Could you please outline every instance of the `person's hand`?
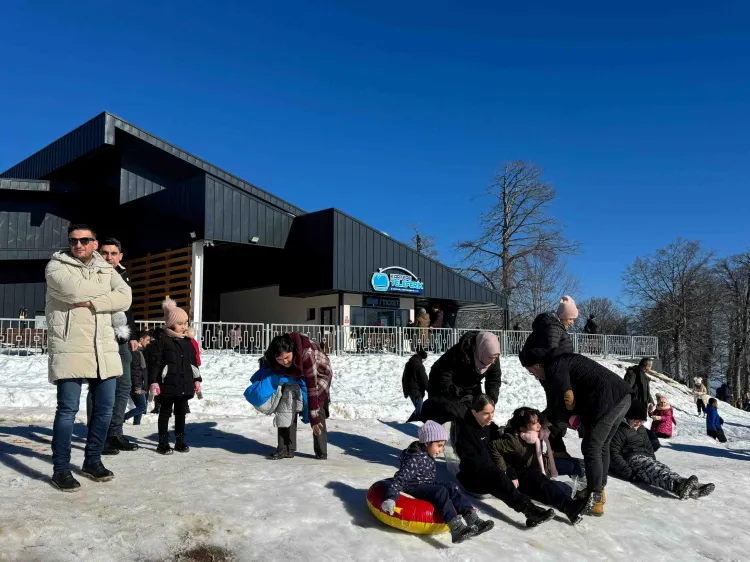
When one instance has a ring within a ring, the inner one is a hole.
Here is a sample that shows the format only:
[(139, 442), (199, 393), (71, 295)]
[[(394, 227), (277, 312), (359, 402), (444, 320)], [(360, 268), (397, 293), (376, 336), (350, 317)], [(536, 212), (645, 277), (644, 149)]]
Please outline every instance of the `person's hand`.
[(317, 423), (312, 426), (312, 430), (314, 435), (321, 435), (323, 430), (323, 424), (321, 423)]
[(160, 387), (158, 383), (154, 383), (150, 385), (150, 391), (155, 395), (159, 395), (160, 393)]
[(649, 402), (648, 407), (649, 412), (651, 412), (655, 409), (655, 405), (653, 403)]
[(200, 381), (195, 381), (194, 386), (196, 392), (200, 392), (201, 390), (201, 385)]
[(662, 419), (662, 417), (660, 416), (652, 416), (652, 419), (656, 421), (658, 421)]
[(92, 305), (90, 301), (86, 301), (88, 302), (78, 303), (77, 303), (73, 306), (77, 307), (84, 308), (92, 308)]
[(392, 516), (395, 512), (395, 500), (389, 499), (388, 499), (383, 502), (382, 501), (381, 508), (382, 510)]
[(514, 479), (515, 480), (512, 480), (513, 483), (516, 489), (517, 488), (519, 487), (519, 481), (518, 479)]
[(133, 352), (137, 350), (139, 345), (137, 340), (130, 340), (129, 344), (130, 344), (131, 351)]

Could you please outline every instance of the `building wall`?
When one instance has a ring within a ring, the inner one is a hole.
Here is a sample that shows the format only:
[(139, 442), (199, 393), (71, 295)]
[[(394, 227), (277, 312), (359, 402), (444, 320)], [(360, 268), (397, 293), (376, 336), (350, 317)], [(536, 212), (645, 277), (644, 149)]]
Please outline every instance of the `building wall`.
[[(334, 294), (304, 298), (279, 297), (279, 285), (221, 294), (220, 301), (220, 318), (222, 322), (273, 323), (320, 325), (322, 316), (321, 308), (334, 307), (334, 323), (338, 306), (338, 295)], [(315, 320), (307, 321), (307, 313), (310, 308), (315, 308)]]

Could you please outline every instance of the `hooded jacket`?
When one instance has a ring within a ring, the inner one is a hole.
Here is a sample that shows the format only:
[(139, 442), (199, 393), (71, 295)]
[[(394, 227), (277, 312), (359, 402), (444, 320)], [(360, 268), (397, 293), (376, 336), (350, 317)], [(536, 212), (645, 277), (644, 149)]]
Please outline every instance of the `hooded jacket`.
[(631, 388), (634, 394), (634, 398), (646, 404), (654, 404), (655, 402), (650, 391), (650, 380), (648, 374), (641, 371), (639, 365), (633, 365), (627, 369), (624, 380)]
[(405, 366), (402, 378), (402, 387), (405, 399), (412, 396), (423, 398), (428, 386), (428, 379), (423, 362), (423, 358), (418, 354), (414, 354), (409, 360)]
[(192, 399), (195, 394), (195, 381), (202, 382), (197, 365), (197, 361), (194, 347), (190, 339), (186, 337), (173, 337), (165, 330), (160, 337), (149, 345), (149, 384), (159, 383), (162, 397)]
[(610, 444), (610, 471), (614, 474), (625, 479), (629, 479), (633, 476), (633, 472), (628, 463), (633, 456), (640, 455), (644, 455), (655, 459), (654, 451), (646, 427), (641, 425), (637, 431), (630, 426), (626, 421), (622, 421), (619, 426)]
[[(507, 428), (502, 436), (490, 442), (490, 454), (495, 464), (505, 472), (511, 480), (517, 479), (519, 473), (531, 470), (540, 470), (535, 444), (524, 441), (518, 430)], [(542, 455), (545, 474), (550, 474), (549, 460), (547, 455)]]
[(386, 493), (386, 499), (396, 500), (402, 491), (408, 492), (409, 487), (413, 485), (426, 484), (434, 484), (436, 476), (436, 463), (420, 445), (418, 441), (415, 441), (405, 450), (400, 454), (400, 467), (394, 476)]
[[(132, 297), (130, 288), (122, 278), (96, 251), (87, 266), (67, 251), (55, 253), (46, 267), (45, 276), (47, 286), (45, 311), (47, 324), (49, 381), (53, 383), (63, 379), (90, 378), (100, 377), (105, 379), (122, 375), (123, 369), (112, 321), (112, 313), (127, 311), (131, 307)], [(76, 303), (91, 302), (92, 308), (76, 307)]]

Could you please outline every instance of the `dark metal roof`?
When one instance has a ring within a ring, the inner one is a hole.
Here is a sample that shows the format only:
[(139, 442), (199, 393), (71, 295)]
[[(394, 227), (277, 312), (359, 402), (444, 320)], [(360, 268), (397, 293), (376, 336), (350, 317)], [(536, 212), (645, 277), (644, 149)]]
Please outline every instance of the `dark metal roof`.
[(48, 192), (50, 186), (48, 181), (40, 180), (34, 180), (10, 178), (2, 178), (0, 181), (0, 190), (27, 191), (35, 191)]

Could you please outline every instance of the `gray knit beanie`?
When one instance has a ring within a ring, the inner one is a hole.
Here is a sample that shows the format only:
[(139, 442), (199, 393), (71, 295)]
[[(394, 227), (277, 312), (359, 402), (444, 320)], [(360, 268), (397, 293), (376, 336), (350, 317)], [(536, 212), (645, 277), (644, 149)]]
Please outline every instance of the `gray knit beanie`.
[(426, 422), (419, 428), (418, 433), (419, 443), (427, 443), (439, 441), (448, 441), (448, 435), (443, 426), (431, 420)]

